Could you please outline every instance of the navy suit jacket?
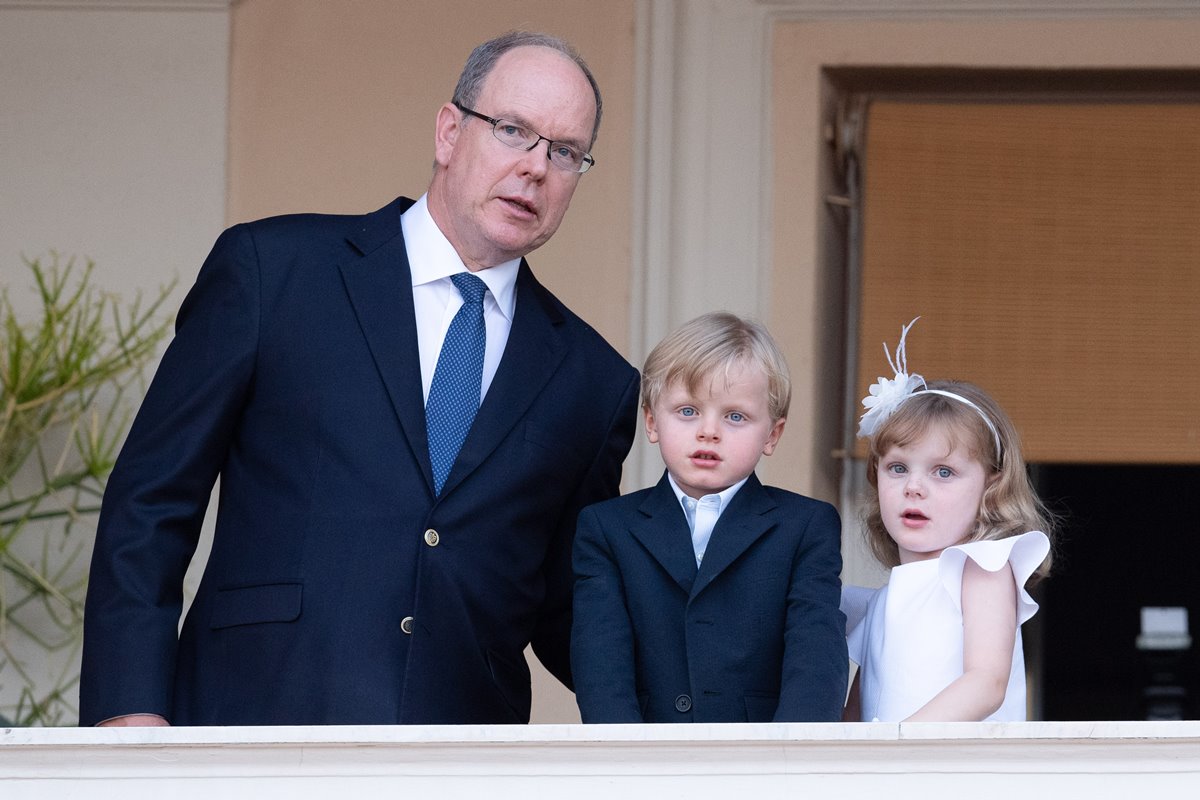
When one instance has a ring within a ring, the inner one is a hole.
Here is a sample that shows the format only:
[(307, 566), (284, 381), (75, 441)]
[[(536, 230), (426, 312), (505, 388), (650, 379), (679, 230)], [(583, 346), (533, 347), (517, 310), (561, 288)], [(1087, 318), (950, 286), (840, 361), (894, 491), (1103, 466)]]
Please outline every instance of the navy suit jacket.
[[(235, 226), (221, 235), (178, 314), (176, 337), (163, 358), (106, 489), (87, 596), (80, 713), (85, 726), (122, 713), (158, 713), (175, 724), (462, 723), (528, 722), (531, 684), (522, 651), (531, 641), (541, 661), (568, 686), (572, 535), (580, 508), (618, 493), (620, 467), (634, 436), (638, 375), (605, 341), (539, 284), (523, 262), (517, 279), (515, 315), (503, 359), (440, 497), (432, 489), (409, 268), (399, 218), (411, 201), (402, 199), (364, 216), (295, 215)], [(180, 634), (181, 580), (194, 551), (211, 488), (220, 476), (219, 503), (212, 553)]]
[(844, 618), (839, 608), (841, 559), (839, 515), (831, 505), (763, 484), (752, 474), (718, 519), (701, 565), (697, 570), (688, 524), (678, 500), (665, 476), (655, 487), (591, 506), (581, 513), (574, 551), (576, 579), (572, 658), (578, 702), (584, 722), (703, 722), (840, 721), (849, 673)]

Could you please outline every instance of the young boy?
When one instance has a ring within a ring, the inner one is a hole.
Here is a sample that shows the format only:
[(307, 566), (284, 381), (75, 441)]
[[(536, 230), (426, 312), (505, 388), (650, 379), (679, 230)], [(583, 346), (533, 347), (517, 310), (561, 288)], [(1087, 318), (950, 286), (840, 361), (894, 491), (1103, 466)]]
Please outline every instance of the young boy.
[(647, 437), (659, 445), (667, 470), (656, 487), (587, 507), (581, 512), (574, 550), (575, 584), (572, 662), (577, 700), (584, 722), (699, 722), (840, 721), (848, 671), (844, 618), (840, 610), (840, 520), (832, 505), (761, 484), (753, 473), (760, 456), (772, 454), (782, 433), (790, 400), (790, 380), (782, 354), (764, 327), (723, 312), (695, 318), (668, 336), (649, 354), (642, 377), (643, 407)]

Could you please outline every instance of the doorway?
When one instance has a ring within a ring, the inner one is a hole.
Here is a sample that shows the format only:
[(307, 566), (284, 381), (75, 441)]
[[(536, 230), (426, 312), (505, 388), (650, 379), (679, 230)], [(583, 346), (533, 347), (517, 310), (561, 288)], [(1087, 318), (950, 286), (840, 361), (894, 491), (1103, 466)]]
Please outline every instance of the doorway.
[[(1198, 719), (1200, 674), (1191, 637), (1200, 609), (1200, 466), (1090, 465), (1040, 465), (1034, 472), (1038, 491), (1063, 517), (1058, 553), (1051, 578), (1044, 582), (1040, 592), (1041, 716), (1046, 719), (1071, 720)], [(1158, 614), (1160, 637), (1143, 630), (1142, 609), (1174, 610)]]
[(1200, 140), (1200, 76), (1174, 71), (828, 70), (839, 114), (834, 141), (847, 183), (829, 214), (850, 216), (829, 227), (848, 232), (842, 248), (829, 248), (831, 263), (841, 260), (846, 276), (846, 425), (852, 427), (859, 397), (883, 364), (880, 342), (895, 343), (901, 325), (918, 314), (925, 316), (909, 345), (909, 367), (929, 378), (960, 378), (981, 384), (1014, 416), (1040, 493), (1063, 518), (1063, 536), (1053, 577), (1037, 590), (1042, 611), (1025, 631), (1034, 719), (1196, 719), (1197, 668), (1190, 634), (1200, 609), (1194, 573), (1200, 561), (1200, 465), (1200, 424), (1186, 399), (1200, 390), (1200, 278), (1200, 163), (1193, 143)]

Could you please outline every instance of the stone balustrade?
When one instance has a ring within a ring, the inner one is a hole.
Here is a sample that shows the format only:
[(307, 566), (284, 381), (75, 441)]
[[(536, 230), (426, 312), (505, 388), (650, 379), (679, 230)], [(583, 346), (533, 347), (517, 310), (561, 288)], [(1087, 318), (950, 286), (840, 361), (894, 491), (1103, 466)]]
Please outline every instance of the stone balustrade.
[(1200, 722), (1036, 722), (1020, 723), (631, 725), (435, 726), (384, 726), (92, 729), (0, 729), (0, 796), (5, 800), (54, 797), (115, 798), (165, 796), (180, 799), (400, 797), (477, 798), (564, 798), (568, 800), (662, 798), (745, 800), (765, 798), (858, 798), (885, 799), (951, 797), (966, 799), (1195, 797), (1200, 789)]

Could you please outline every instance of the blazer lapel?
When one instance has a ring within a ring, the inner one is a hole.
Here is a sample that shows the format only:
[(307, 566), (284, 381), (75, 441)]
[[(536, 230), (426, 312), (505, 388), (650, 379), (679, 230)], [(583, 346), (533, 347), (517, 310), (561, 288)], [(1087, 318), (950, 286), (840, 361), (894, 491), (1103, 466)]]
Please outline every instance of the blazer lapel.
[(501, 362), (442, 491), (443, 496), (450, 492), (488, 458), (524, 415), (557, 369), (568, 349), (557, 327), (562, 317), (542, 296), (545, 291), (537, 282), (527, 264), (523, 260), (517, 278), (514, 318)]
[(400, 215), (413, 201), (402, 198), (365, 218), (360, 229), (347, 237), (349, 244), (362, 255), (339, 266), (344, 285), (377, 368), (386, 388), (407, 440), (432, 491), (432, 474), (429, 458), (410, 270), (400, 225)]
[(754, 542), (775, 525), (775, 520), (769, 513), (777, 508), (753, 472), (719, 518), (714, 530), (691, 592), (692, 598), (709, 586), (717, 576), (737, 560)]
[(665, 474), (638, 508), (642, 518), (635, 520), (631, 527), (631, 533), (660, 564), (685, 592), (692, 595), (697, 572), (689, 528), (682, 508)]

